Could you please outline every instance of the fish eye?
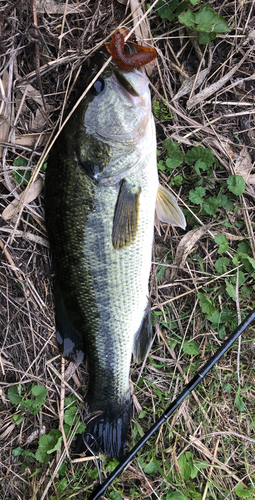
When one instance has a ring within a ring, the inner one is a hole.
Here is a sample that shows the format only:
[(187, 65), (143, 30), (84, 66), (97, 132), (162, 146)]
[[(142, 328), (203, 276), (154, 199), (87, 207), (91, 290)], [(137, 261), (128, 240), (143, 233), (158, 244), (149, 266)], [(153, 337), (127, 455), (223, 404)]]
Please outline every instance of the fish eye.
[(99, 77), (95, 82), (92, 87), (91, 90), (94, 95), (98, 95), (98, 94), (102, 93), (105, 88), (105, 82), (103, 78), (101, 77)]

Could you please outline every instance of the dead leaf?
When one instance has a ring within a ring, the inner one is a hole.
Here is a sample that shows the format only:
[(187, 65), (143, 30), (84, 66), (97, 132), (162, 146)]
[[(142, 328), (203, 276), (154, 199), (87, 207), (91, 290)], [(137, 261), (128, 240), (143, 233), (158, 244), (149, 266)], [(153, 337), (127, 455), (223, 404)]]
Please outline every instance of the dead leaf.
[(199, 72), (198, 76), (194, 75), (184, 80), (181, 87), (177, 93), (172, 100), (173, 101), (178, 99), (187, 94), (192, 90), (195, 79), (196, 79), (196, 84), (195, 82), (194, 90), (200, 86), (202, 84), (209, 72), (209, 68), (205, 68), (205, 69)]
[(29, 126), (30, 130), (37, 132), (43, 131), (43, 130), (45, 127), (47, 120), (43, 108), (38, 108), (35, 113), (31, 115), (31, 119), (30, 124)]
[[(137, 24), (144, 14), (140, 4), (140, 0), (130, 0), (130, 8), (132, 15), (133, 23), (136, 27), (134, 31), (136, 36), (137, 41), (140, 45), (148, 47), (148, 43), (144, 43), (144, 40), (152, 40), (152, 38), (147, 20), (143, 19), (137, 26)], [(147, 63), (145, 68), (148, 75), (150, 77), (157, 61), (155, 60), (148, 64)], [(150, 42), (150, 45), (153, 46), (153, 42)]]
[[(30, 148), (33, 148), (35, 145), (37, 143), (37, 147), (44, 146), (48, 140), (50, 135), (49, 133), (39, 134), (41, 133), (30, 133), (32, 134), (17, 135), (19, 136), (16, 135), (15, 141), (16, 145), (22, 146)], [(38, 138), (39, 136), (39, 140), (38, 144), (37, 142)]]
[(31, 84), (20, 84), (16, 87), (23, 95), (25, 92), (26, 96), (26, 99), (30, 99), (37, 103), (39, 106), (43, 107), (43, 102), (42, 97), (39, 92), (39, 91), (34, 88)]
[(0, 440), (4, 439), (6, 437), (14, 430), (15, 426), (15, 424), (12, 424), (8, 426), (0, 435)]
[[(184, 235), (177, 247), (175, 259), (172, 265), (179, 268), (183, 268), (185, 264), (188, 255), (194, 246), (197, 241), (209, 230), (210, 226), (209, 225), (201, 227), (200, 229), (195, 229), (190, 231)], [(172, 269), (170, 280), (173, 281), (177, 274), (178, 269)]]
[[(51, 14), (63, 14), (64, 12), (68, 13), (75, 12), (86, 12), (90, 13), (89, 9), (87, 9), (85, 5), (80, 6), (79, 3), (75, 4), (69, 3), (71, 4), (66, 6), (66, 1), (52, 0), (35, 0), (35, 4), (36, 12), (39, 13), (46, 14), (44, 13)], [(21, 4), (23, 9), (25, 10), (28, 8), (29, 2), (26, 0), (22, 0)]]
[(197, 94), (192, 97), (187, 103), (187, 110), (191, 110), (192, 108), (217, 92), (229, 81), (244, 62), (250, 54), (251, 50), (248, 50), (240, 61), (223, 77), (216, 82), (211, 85), (210, 85)]
[(211, 231), (212, 235), (215, 236), (219, 235), (224, 234), (227, 239), (231, 241), (238, 241), (243, 240), (246, 238), (241, 236), (240, 236), (225, 232), (217, 231)]
[[(27, 191), (25, 204), (27, 205), (33, 201), (39, 195), (42, 190), (43, 186), (43, 182), (41, 178), (39, 178), (29, 187)], [(6, 221), (12, 218), (13, 215), (18, 205), (20, 200), (15, 199), (6, 207), (2, 213), (2, 218)]]
[(2, 401), (3, 404), (6, 405), (7, 405), (9, 401), (7, 400), (4, 392), (2, 388), (0, 386), (0, 397)]
[(242, 148), (242, 149), (238, 155), (235, 155), (235, 161), (234, 170), (236, 175), (241, 175), (244, 179), (246, 183), (251, 184), (255, 184), (255, 174), (250, 173), (253, 168), (253, 166), (250, 154), (249, 155), (248, 149), (244, 144)]
[[(5, 70), (3, 74), (2, 78), (0, 78), (0, 102), (1, 100), (0, 109), (0, 143), (4, 143), (8, 141), (8, 137), (10, 128), (6, 103), (7, 93), (8, 89), (9, 75), (7, 70)], [(1, 147), (0, 145), (0, 159), (2, 159), (3, 149), (2, 145)]]
[(47, 430), (45, 426), (44, 425), (41, 427), (42, 428), (35, 431), (29, 436), (28, 436), (26, 440), (26, 444), (29, 444), (40, 437), (41, 436), (45, 434)]

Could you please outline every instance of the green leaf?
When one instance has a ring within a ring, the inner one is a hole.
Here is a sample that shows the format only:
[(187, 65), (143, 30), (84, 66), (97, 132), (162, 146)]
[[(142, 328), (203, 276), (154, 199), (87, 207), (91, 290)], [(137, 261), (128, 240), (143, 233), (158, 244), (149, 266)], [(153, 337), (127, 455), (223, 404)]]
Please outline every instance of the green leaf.
[(196, 341), (184, 341), (183, 346), (183, 350), (186, 354), (193, 355), (198, 355), (200, 351), (199, 352), (199, 347)]
[(110, 472), (111, 472), (119, 465), (119, 461), (115, 458), (111, 458), (110, 460), (109, 458), (109, 462), (107, 466), (107, 470)]
[(91, 478), (93, 481), (97, 476), (98, 478), (98, 471), (95, 467), (95, 469), (87, 469), (87, 476)]
[(11, 171), (14, 176), (15, 182), (18, 184), (26, 186), (28, 183), (31, 177), (31, 172), (29, 171), (28, 170), (25, 174), (25, 170), (21, 170), (17, 171), (13, 170)]
[(252, 488), (252, 490), (249, 488), (245, 488), (242, 484), (238, 484), (235, 488), (235, 492), (239, 498), (253, 498), (254, 488)]
[(225, 235), (224, 234), (220, 234), (215, 237), (215, 242), (219, 244), (219, 246), (218, 253), (220, 254), (226, 252), (229, 248), (228, 242)]
[(66, 489), (68, 485), (68, 480), (66, 478), (62, 478), (56, 485), (57, 486), (57, 490), (60, 492), (64, 492)]
[(205, 164), (207, 168), (211, 167), (216, 160), (214, 157), (213, 152), (210, 148), (205, 148), (201, 146), (197, 146), (190, 149), (187, 153), (185, 157), (185, 162), (189, 165), (193, 164), (199, 160)]
[(77, 404), (77, 400), (78, 401), (75, 395), (71, 395), (71, 396), (66, 397), (64, 401), (64, 403), (65, 407), (66, 407), (72, 404)]
[(167, 492), (166, 499), (167, 500), (187, 500), (187, 497), (181, 493), (177, 491), (172, 491), (168, 493)]
[(197, 31), (199, 35), (199, 43), (208, 43), (215, 38), (217, 33), (223, 32), (229, 32), (230, 30), (224, 18), (218, 15), (208, 4), (205, 4), (200, 7), (200, 9), (195, 13), (189, 10), (182, 14), (178, 16), (179, 22), (188, 28), (192, 29)]
[(166, 170), (166, 166), (164, 164), (163, 160), (159, 160), (161, 161), (157, 162), (157, 166), (158, 170), (160, 170), (164, 172)]
[(176, 168), (181, 164), (182, 164), (183, 157), (183, 153), (181, 151), (175, 153), (172, 158), (167, 158), (166, 161), (166, 165), (170, 172)]
[(195, 14), (191, 11), (189, 10), (178, 16), (178, 18), (179, 22), (188, 28), (194, 30), (196, 30)]
[(222, 311), (215, 310), (214, 313), (207, 317), (208, 320), (212, 322), (212, 328), (217, 329), (221, 323), (225, 324), (229, 322), (231, 320), (236, 317), (236, 311), (232, 311), (226, 307), (221, 310)]
[(203, 197), (205, 196), (205, 189), (201, 186), (197, 187), (196, 186), (195, 190), (190, 190), (189, 194), (189, 198), (191, 202), (198, 205), (203, 203), (204, 201)]
[(232, 389), (232, 386), (228, 383), (227, 382), (224, 386), (224, 392), (230, 393)]
[(171, 3), (171, 8), (169, 7), (168, 2), (166, 2), (163, 0), (159, 0), (157, 4), (156, 9), (159, 15), (162, 19), (167, 19), (168, 21), (172, 21), (176, 16), (177, 15), (173, 13), (173, 10), (175, 10), (179, 3), (179, 0), (172, 0)]
[[(247, 271), (250, 272), (254, 269), (255, 269), (255, 259), (252, 258), (245, 254), (240, 252), (238, 255), (242, 263)], [(234, 263), (234, 258), (233, 261)]]
[(178, 462), (181, 470), (181, 474), (183, 479), (185, 483), (187, 483), (190, 477), (191, 473), (191, 469), (190, 465), (187, 461), (184, 452), (179, 459)]
[(50, 459), (49, 454), (53, 453), (55, 451), (59, 451), (62, 439), (62, 434), (60, 430), (56, 429), (52, 429), (49, 433), (49, 434), (41, 436), (39, 440), (39, 444), (38, 449), (35, 455), (36, 458), (39, 462), (44, 463), (48, 463)]
[(67, 468), (66, 464), (64, 463), (62, 463), (58, 470), (58, 473), (61, 477), (61, 475), (65, 475)]
[(211, 215), (214, 217), (216, 217), (216, 213), (218, 209), (221, 205), (221, 201), (217, 198), (213, 197), (208, 197), (205, 202), (203, 206), (203, 208), (207, 214)]
[(201, 461), (197, 459), (195, 459), (194, 462), (194, 466), (199, 470), (203, 469), (207, 469), (209, 466), (208, 462), (204, 461)]
[(28, 450), (23, 450), (22, 454), (22, 458), (25, 464), (26, 463), (30, 463), (35, 461), (35, 457), (34, 453)]
[(206, 171), (208, 168), (207, 164), (199, 158), (196, 162), (194, 166), (195, 169), (198, 174), (199, 176), (200, 174), (200, 169), (203, 169), (201, 170)]
[(250, 244), (245, 240), (241, 242), (240, 242), (237, 247), (237, 252), (240, 253), (248, 254), (250, 250)]
[(140, 419), (144, 418), (146, 416), (147, 412), (144, 410), (142, 411), (141, 411), (138, 417)]
[(135, 424), (137, 429), (140, 436), (141, 437), (145, 436), (144, 435), (144, 432), (140, 424), (136, 421), (136, 422)]
[(87, 426), (83, 423), (81, 423), (77, 429), (75, 433), (75, 435), (80, 434), (81, 434), (85, 431), (86, 427)]
[(204, 4), (195, 15), (196, 22), (198, 26), (197, 27), (197, 31), (203, 31), (209, 33), (213, 32), (217, 33), (224, 32), (229, 32), (230, 30), (224, 18), (216, 13), (208, 4)]
[(219, 336), (220, 339), (224, 339), (226, 335), (225, 325), (224, 327), (223, 325), (219, 330), (218, 332)]
[(227, 272), (227, 268), (230, 264), (230, 259), (226, 257), (220, 257), (215, 263), (215, 268), (217, 272), (218, 275), (221, 275)]
[(237, 394), (235, 399), (235, 403), (237, 407), (241, 412), (245, 410), (245, 405), (243, 401), (239, 395)]
[(229, 296), (235, 301), (236, 301), (236, 292), (235, 288), (232, 284), (231, 282), (226, 279), (225, 281), (226, 285), (226, 290)]
[(209, 33), (201, 31), (200, 30), (198, 34), (199, 42), (199, 43), (204, 45), (209, 43), (215, 39), (216, 37), (216, 33)]
[(111, 491), (109, 495), (112, 500), (122, 500), (122, 497), (115, 491)]
[(157, 470), (157, 468), (154, 462), (153, 461), (152, 459), (149, 464), (144, 468), (144, 472), (147, 474), (151, 474), (156, 472)]
[[(41, 467), (37, 469), (36, 470), (36, 471), (32, 473), (29, 477), (30, 478), (31, 478), (35, 476), (42, 471), (42, 467)], [(51, 499), (52, 500), (52, 496)]]
[[(199, 493), (196, 489), (196, 488), (195, 484), (191, 484), (187, 489), (188, 498), (194, 500), (203, 500), (201, 493)], [(206, 499), (208, 500), (208, 496), (206, 496)]]
[(22, 399), (21, 394), (20, 396), (21, 391), (18, 386), (13, 386), (8, 389), (8, 398), (10, 402), (16, 405), (19, 404)]
[[(230, 199), (225, 196), (227, 195), (222, 195), (222, 202), (221, 206), (223, 206), (227, 212), (232, 212), (234, 209), (234, 205), (232, 201), (231, 199), (230, 201)], [(231, 225), (228, 227), (232, 227)]]
[(157, 282), (161, 279), (164, 274), (164, 273), (166, 269), (166, 267), (164, 266), (160, 266), (157, 272)]
[(228, 187), (229, 191), (235, 194), (236, 195), (242, 195), (245, 191), (245, 181), (243, 177), (239, 175), (231, 175), (227, 180)]
[(22, 449), (20, 446), (12, 450), (12, 455), (14, 456), (18, 456), (22, 454), (23, 450), (23, 447)]
[(183, 162), (184, 154), (181, 150), (180, 147), (179, 143), (171, 141), (171, 139), (166, 139), (163, 144), (167, 152), (166, 166), (170, 171), (178, 167)]
[(213, 300), (206, 295), (200, 292), (198, 292), (197, 297), (198, 295), (199, 303), (203, 313), (209, 315), (213, 314), (215, 310), (215, 308)]
[(182, 175), (178, 174), (176, 175), (172, 178), (171, 179), (169, 183), (170, 186), (180, 187), (182, 185), (186, 183), (186, 182)]
[(11, 421), (17, 425), (19, 425), (24, 419), (24, 417), (20, 414), (15, 414), (14, 416), (13, 414)]
[(77, 417), (77, 409), (76, 405), (73, 405), (69, 407), (64, 411), (64, 422), (70, 426), (70, 427), (74, 424), (75, 420), (75, 417)]
[(28, 162), (26, 159), (20, 156), (15, 160), (14, 159), (13, 166), (27, 166)]
[(47, 397), (48, 393), (47, 389), (44, 386), (40, 385), (34, 385), (32, 389), (32, 394), (37, 398), (36, 400), (36, 404), (39, 406), (43, 406)]

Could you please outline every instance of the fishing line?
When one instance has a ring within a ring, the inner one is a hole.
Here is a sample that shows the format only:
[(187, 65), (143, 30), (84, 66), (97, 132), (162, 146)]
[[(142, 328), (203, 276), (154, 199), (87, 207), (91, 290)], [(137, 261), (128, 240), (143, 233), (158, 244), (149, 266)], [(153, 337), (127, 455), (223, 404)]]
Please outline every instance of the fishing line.
[(85, 432), (82, 433), (82, 438), (84, 443), (86, 447), (94, 458), (98, 472), (99, 482), (101, 486), (102, 482), (102, 477), (101, 473), (102, 469), (102, 464), (100, 450), (98, 454), (99, 456), (99, 461), (96, 456), (96, 455), (86, 440), (86, 436), (90, 436), (95, 443), (97, 442), (97, 441), (91, 433), (85, 431)]
[(116, 468), (110, 474), (103, 484), (97, 486), (87, 500), (98, 500), (114, 479), (118, 476), (134, 457), (136, 454), (150, 438), (165, 422), (178, 407), (191, 391), (193, 391), (198, 384), (202, 381), (205, 376), (221, 358), (255, 318), (255, 309), (253, 309), (243, 321), (214, 354), (195, 375), (179, 395), (169, 406), (163, 414), (145, 434), (124, 458)]

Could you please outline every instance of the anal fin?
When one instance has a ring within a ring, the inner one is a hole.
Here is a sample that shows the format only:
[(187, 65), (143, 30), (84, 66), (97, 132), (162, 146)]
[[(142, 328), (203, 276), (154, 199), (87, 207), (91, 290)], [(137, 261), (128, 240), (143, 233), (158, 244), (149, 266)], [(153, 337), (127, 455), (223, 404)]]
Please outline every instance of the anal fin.
[(136, 362), (139, 363), (145, 358), (150, 348), (152, 339), (152, 333), (151, 312), (151, 308), (149, 304), (146, 309), (144, 317), (140, 327), (136, 333), (134, 338), (133, 349), (133, 355)]
[(176, 198), (163, 186), (159, 185), (157, 194), (156, 207), (156, 214), (157, 218), (161, 221), (172, 225), (181, 227), (182, 229), (186, 229), (186, 222), (185, 217), (182, 211), (178, 205)]

